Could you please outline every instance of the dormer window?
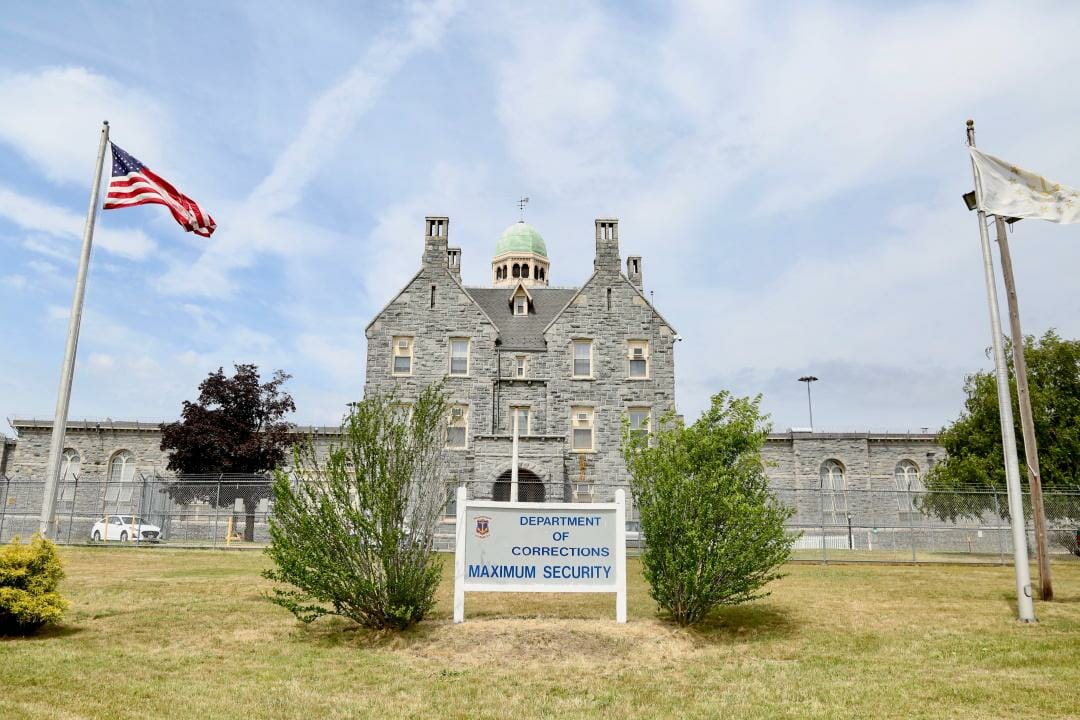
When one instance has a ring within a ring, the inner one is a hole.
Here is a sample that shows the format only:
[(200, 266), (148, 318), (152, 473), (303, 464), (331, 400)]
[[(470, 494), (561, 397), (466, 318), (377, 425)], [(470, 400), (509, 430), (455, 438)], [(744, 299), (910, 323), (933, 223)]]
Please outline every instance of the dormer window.
[(528, 313), (527, 299), (522, 294), (514, 298), (514, 314), (522, 316), (527, 315)]

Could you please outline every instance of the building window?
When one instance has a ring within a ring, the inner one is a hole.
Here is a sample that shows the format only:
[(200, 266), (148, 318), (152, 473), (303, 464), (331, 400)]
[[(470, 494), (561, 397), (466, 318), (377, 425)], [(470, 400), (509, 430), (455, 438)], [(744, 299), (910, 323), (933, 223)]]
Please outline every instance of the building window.
[(633, 379), (647, 379), (649, 376), (649, 345), (648, 341), (636, 340), (630, 340), (628, 345), (629, 377)]
[(521, 268), (521, 277), (525, 279), (529, 278), (529, 264), (523, 264)]
[(447, 490), (446, 503), (443, 510), (443, 517), (449, 519), (456, 518), (457, 510), (457, 487), (456, 483), (451, 483), (447, 485)]
[(571, 407), (572, 449), (576, 451), (590, 451), (594, 449), (594, 409), (590, 407)]
[(393, 355), (392, 374), (406, 376), (412, 374), (413, 347), (413, 338), (405, 336), (396, 336), (392, 338), (392, 349)]
[(81, 458), (78, 452), (70, 448), (66, 448), (63, 453), (61, 463), (60, 475), (61, 491), (59, 501), (68, 502), (74, 499), (78, 477), (81, 467)]
[(520, 355), (515, 357), (515, 377), (520, 378), (525, 378), (527, 375), (527, 356), (524, 355)]
[(917, 512), (915, 499), (917, 494), (924, 490), (918, 467), (913, 461), (904, 459), (896, 465), (894, 476), (897, 491), (897, 499), (898, 509), (903, 517)]
[(81, 468), (81, 459), (79, 453), (75, 450), (71, 448), (67, 448), (63, 452), (61, 464), (60, 477), (62, 483), (71, 483), (76, 481)]
[(447, 436), (447, 446), (453, 448), (467, 448), (468, 411), (468, 405), (452, 405), (450, 409), (450, 415)]
[(133, 492), (134, 459), (132, 454), (126, 450), (122, 450), (114, 454), (109, 463), (108, 480), (108, 485), (106, 493), (106, 500), (112, 502), (130, 502)]
[(844, 467), (839, 461), (831, 459), (826, 461), (821, 465), (820, 477), (823, 513), (830, 522), (835, 524), (844, 522), (847, 514), (846, 480)]
[(514, 298), (514, 314), (516, 315), (523, 316), (528, 314), (527, 298), (523, 295), (519, 295)]
[(529, 435), (531, 431), (530, 424), (530, 408), (527, 406), (511, 406), (510, 430), (513, 432), (513, 427), (514, 419), (517, 418), (518, 430), (518, 436)]
[(575, 340), (573, 343), (573, 377), (578, 378), (587, 378), (592, 376), (592, 340)]
[(450, 369), (449, 374), (453, 376), (467, 376), (469, 373), (470, 355), (470, 340), (467, 338), (450, 338)]
[(512, 267), (512, 277), (519, 278), (521, 273), (521, 267), (518, 263), (514, 263)]
[(651, 413), (649, 408), (645, 407), (630, 407), (628, 413), (630, 430), (631, 434), (640, 436), (646, 439), (651, 429)]

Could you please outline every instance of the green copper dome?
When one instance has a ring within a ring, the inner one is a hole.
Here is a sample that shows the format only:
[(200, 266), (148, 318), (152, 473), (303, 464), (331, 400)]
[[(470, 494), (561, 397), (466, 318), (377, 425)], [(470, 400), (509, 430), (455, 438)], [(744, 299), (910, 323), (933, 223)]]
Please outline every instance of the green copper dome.
[(499, 256), (505, 253), (518, 252), (531, 252), (546, 258), (547, 254), (545, 242), (540, 234), (531, 226), (523, 222), (517, 222), (506, 229), (499, 238), (496, 245), (495, 256)]

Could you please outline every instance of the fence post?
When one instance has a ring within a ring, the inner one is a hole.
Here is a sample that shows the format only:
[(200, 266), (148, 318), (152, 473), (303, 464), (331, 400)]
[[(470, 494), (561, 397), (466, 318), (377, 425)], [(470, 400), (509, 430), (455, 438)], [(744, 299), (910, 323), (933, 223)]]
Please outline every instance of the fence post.
[(215, 501), (212, 506), (214, 513), (214, 527), (212, 539), (212, 546), (216, 548), (218, 522), (220, 511), (220, 487), (223, 474), (219, 474), (219, 477), (217, 481)]
[(6, 509), (10, 495), (10, 478), (5, 475), (3, 479), (5, 484), (4, 489), (2, 504), (0, 504), (0, 541), (3, 541), (3, 528), (6, 516)]
[(820, 511), (821, 533), (822, 559), (822, 563), (827, 565), (827, 546), (825, 530), (825, 520), (824, 497), (823, 486), (824, 478), (819, 478), (819, 501)]
[(1005, 552), (1002, 537), (1002, 524), (1003, 519), (1001, 515), (1001, 507), (998, 499), (998, 495), (996, 488), (992, 488), (995, 507), (995, 515), (997, 518), (998, 529), (997, 536), (999, 548), (999, 564), (1003, 566), (1005, 565)]
[(912, 563), (917, 565), (916, 550), (916, 543), (914, 529), (914, 507), (911, 489), (911, 479), (907, 481), (906, 491), (908, 508), (908, 524), (911, 547)]
[(69, 514), (69, 524), (66, 543), (70, 545), (73, 525), (75, 507), (76, 507), (78, 499), (78, 474), (73, 474), (73, 478), (74, 484), (71, 503), (71, 508)]

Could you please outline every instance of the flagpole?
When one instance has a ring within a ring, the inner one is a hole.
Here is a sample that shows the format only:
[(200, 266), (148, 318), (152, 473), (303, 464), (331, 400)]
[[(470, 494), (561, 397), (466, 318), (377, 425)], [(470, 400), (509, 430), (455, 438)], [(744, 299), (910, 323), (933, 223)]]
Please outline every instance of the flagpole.
[(109, 136), (109, 121), (104, 121), (101, 129), (99, 146), (84, 233), (69, 322), (64, 359), (62, 367), (56, 409), (52, 431), (39, 528), (41, 534), (47, 538), (53, 529), (56, 495), (64, 443), (77, 345), (81, 322), (86, 280), (92, 245), (104, 158)]
[[(982, 209), (981, 194), (978, 177), (973, 158), (972, 166), (977, 198), (978, 219), (984, 270), (991, 324), (995, 371), (1009, 510), (1013, 541), (1014, 566), (1017, 590), (1018, 618), (1023, 623), (1035, 622), (1031, 591), (1030, 572), (1028, 561), (1026, 536), (1011, 399), (1003, 346), (995, 278), (985, 213)], [(969, 146), (975, 147), (974, 120), (967, 120), (967, 141)]]
[(1037, 565), (1039, 573), (1040, 597), (1043, 601), (1051, 601), (1053, 597), (1051, 568), (1046, 543), (1046, 521), (1041, 485), (1041, 475), (1028, 384), (1028, 376), (1010, 251), (1007, 236), (1006, 222), (1002, 217), (996, 216), (996, 232), (1009, 312), (1013, 359), (1029, 483), (1035, 538)]

